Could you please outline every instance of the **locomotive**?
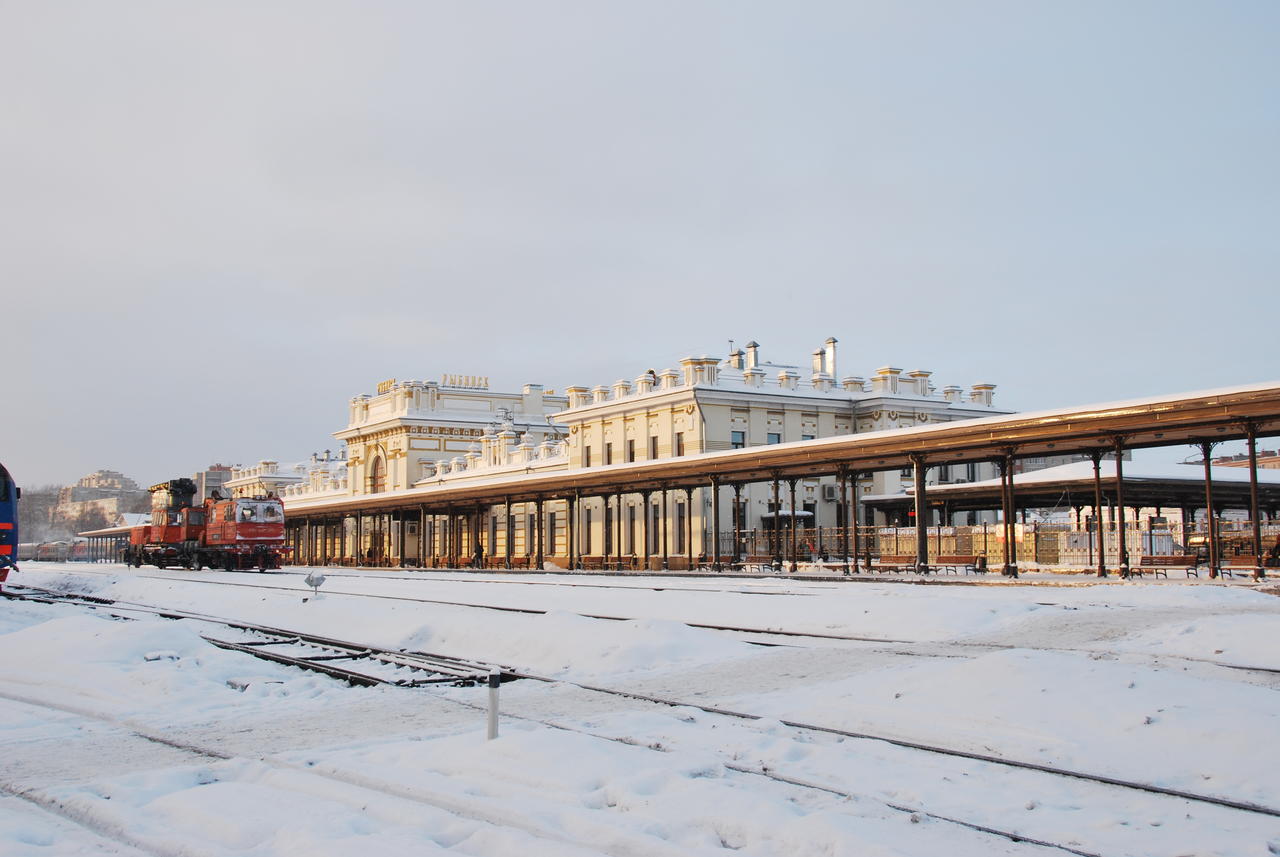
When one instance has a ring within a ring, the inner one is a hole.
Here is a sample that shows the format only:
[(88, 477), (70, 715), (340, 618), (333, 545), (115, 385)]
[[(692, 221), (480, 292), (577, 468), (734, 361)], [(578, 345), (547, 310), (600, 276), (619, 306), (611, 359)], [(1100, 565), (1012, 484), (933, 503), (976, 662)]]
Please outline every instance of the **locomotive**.
[(6, 468), (0, 463), (0, 583), (6, 579), (10, 568), (17, 569), (19, 537), (18, 501), (21, 495), (21, 490), (14, 482)]
[(130, 530), (130, 543), (125, 552), (125, 562), (139, 568), (145, 563), (159, 567), (176, 566), (197, 570), (203, 567), (220, 568), (230, 571), (253, 568), (263, 571), (281, 566), (291, 548), (284, 544), (284, 514), (281, 500), (273, 496), (246, 498), (223, 498), (216, 492), (200, 506), (191, 505), (197, 488), (190, 478), (177, 478), (151, 487), (152, 499), (151, 523)]

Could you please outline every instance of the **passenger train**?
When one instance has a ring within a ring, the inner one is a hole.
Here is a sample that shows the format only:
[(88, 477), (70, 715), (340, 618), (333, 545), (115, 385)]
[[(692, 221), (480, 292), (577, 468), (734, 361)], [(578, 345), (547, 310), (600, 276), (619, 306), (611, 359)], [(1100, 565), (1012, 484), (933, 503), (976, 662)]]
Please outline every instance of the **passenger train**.
[(9, 569), (16, 569), (19, 539), (18, 501), (22, 492), (14, 482), (6, 468), (0, 463), (0, 583), (7, 578)]

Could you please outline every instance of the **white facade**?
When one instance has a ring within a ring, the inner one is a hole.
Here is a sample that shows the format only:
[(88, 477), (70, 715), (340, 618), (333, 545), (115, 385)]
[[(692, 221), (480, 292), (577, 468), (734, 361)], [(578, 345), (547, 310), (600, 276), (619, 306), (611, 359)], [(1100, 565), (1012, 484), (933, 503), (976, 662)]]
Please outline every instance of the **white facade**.
[[(349, 449), (345, 478), (328, 471), (306, 474), (282, 490), (286, 501), (370, 494), (528, 473), (598, 467), (1004, 414), (992, 405), (994, 384), (935, 387), (931, 372), (884, 366), (867, 377), (837, 375), (837, 342), (833, 337), (813, 352), (810, 370), (762, 360), (757, 342), (724, 358), (688, 357), (674, 367), (592, 387), (570, 386), (561, 397), (531, 383), (519, 393), (494, 393), (483, 384), (384, 381), (376, 394), (351, 399), (348, 428), (335, 434)], [(576, 524), (581, 555), (645, 555), (641, 535), (646, 517), (650, 522), (649, 555), (711, 555), (711, 488), (668, 495), (666, 542), (662, 543), (661, 497), (654, 495), (647, 510), (638, 494), (615, 498), (583, 498)], [(783, 484), (776, 508), (770, 484), (742, 486), (743, 530), (769, 528), (796, 515), (801, 526), (838, 527), (844, 508), (832, 478), (798, 480), (793, 511), (789, 485)], [(532, 553), (531, 505), (516, 504), (509, 527), (500, 508), (488, 512), (483, 523), (491, 553), (504, 553), (506, 533), (510, 531), (515, 553)], [(548, 501), (545, 552), (552, 556), (567, 547), (567, 506), (561, 501)], [(912, 474), (895, 471), (866, 475), (855, 488), (861, 494), (898, 493), (913, 484)], [(995, 466), (981, 463), (930, 470), (929, 481), (955, 482), (991, 478)], [(728, 486), (720, 492), (721, 536), (732, 530), (733, 490)]]

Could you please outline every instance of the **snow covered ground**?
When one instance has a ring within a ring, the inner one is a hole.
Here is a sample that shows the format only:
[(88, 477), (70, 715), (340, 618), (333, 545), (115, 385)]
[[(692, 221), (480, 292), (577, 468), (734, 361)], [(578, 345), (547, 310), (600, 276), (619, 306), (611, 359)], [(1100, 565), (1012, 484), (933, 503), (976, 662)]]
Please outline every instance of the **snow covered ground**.
[[(302, 583), (303, 569), (259, 575), (31, 563), (9, 581), (239, 619), (387, 647), (430, 651), (517, 667), (558, 681), (503, 684), (501, 736), (485, 741), (485, 689), (358, 688), (213, 647), (200, 638), (205, 623), (148, 618), (124, 622), (69, 606), (0, 600), (0, 855), (479, 855), (993, 855), (1009, 854), (1280, 855), (1280, 817), (784, 725), (797, 722), (1063, 768), (1280, 809), (1280, 599), (1257, 586), (1165, 583), (932, 586), (787, 578), (734, 579), (331, 571), (318, 597)], [(863, 639), (789, 638), (710, 630), (689, 623), (786, 630)], [(673, 706), (603, 695), (583, 685), (612, 687), (686, 703)], [(694, 706), (723, 708), (759, 717), (743, 721)], [(504, 612), (475, 605), (505, 606), (546, 612)], [(982, 827), (1041, 842), (1017, 841)]]

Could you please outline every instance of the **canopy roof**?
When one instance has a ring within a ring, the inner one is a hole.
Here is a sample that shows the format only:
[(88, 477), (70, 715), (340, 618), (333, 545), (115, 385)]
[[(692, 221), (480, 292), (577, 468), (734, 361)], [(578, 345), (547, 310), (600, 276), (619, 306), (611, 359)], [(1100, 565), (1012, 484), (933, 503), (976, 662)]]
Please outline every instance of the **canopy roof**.
[[(1198, 465), (1134, 464), (1126, 461), (1123, 468), (1125, 505), (1132, 507), (1203, 508), (1205, 497), (1203, 467)], [(1015, 504), (1021, 508), (1051, 508), (1092, 506), (1095, 498), (1093, 463), (1086, 460), (1014, 475)], [(953, 511), (994, 509), (1001, 507), (1000, 478), (977, 482), (926, 486), (926, 500), (931, 505), (946, 505)], [(1218, 467), (1211, 470), (1214, 504), (1232, 508), (1250, 508), (1250, 475), (1247, 469)], [(1280, 471), (1258, 470), (1259, 502), (1264, 509), (1280, 508)], [(914, 505), (914, 490), (903, 494), (862, 497), (864, 504), (881, 509), (905, 508)], [(1115, 495), (1116, 465), (1114, 460), (1104, 460), (1099, 463), (1103, 500), (1106, 504)]]

